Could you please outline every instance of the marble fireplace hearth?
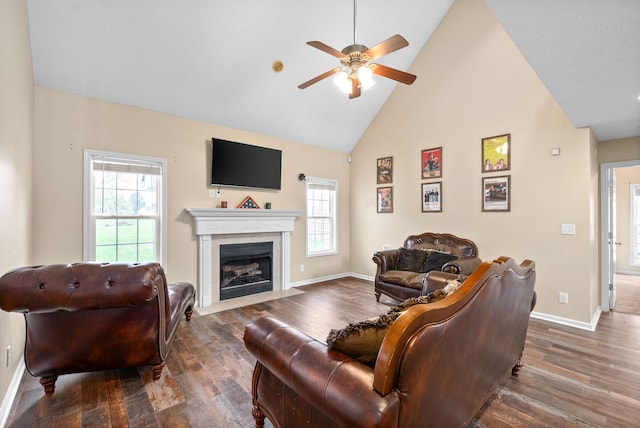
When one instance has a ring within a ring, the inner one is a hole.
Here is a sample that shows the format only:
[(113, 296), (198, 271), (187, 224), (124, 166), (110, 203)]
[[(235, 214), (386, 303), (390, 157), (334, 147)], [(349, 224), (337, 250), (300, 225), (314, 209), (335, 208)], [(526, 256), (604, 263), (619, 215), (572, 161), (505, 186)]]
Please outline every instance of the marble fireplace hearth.
[[(215, 306), (230, 308), (242, 302), (255, 302), (261, 299), (266, 300), (287, 292), (290, 288), (290, 237), (295, 221), (302, 214), (301, 210), (232, 209), (212, 208), (187, 208), (186, 210), (194, 219), (194, 231), (198, 238), (198, 266), (197, 305), (201, 308)], [(258, 242), (273, 242), (273, 292), (259, 293), (266, 296), (246, 296), (220, 301), (220, 245), (246, 243), (256, 243)]]

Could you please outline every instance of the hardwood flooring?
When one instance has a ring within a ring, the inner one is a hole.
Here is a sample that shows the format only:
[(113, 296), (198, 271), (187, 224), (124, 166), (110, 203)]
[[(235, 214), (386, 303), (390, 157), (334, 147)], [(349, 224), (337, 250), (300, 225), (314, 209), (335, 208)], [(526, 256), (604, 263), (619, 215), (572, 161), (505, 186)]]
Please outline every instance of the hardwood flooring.
[[(252, 427), (250, 387), (254, 360), (244, 347), (242, 337), (245, 325), (262, 316), (276, 317), (323, 341), (331, 328), (339, 328), (350, 322), (377, 315), (396, 303), (387, 298), (376, 304), (371, 282), (347, 278), (301, 287), (302, 294), (202, 316), (195, 315), (190, 323), (182, 321), (161, 379), (153, 382), (149, 368), (67, 375), (59, 377), (54, 395), (47, 397), (36, 379), (25, 373), (9, 416), (7, 427)], [(595, 333), (531, 319), (524, 355), (525, 364), (518, 379), (507, 373), (491, 397), (467, 427), (638, 427), (640, 422), (640, 316), (617, 312), (603, 313)]]
[(640, 315), (640, 275), (634, 275), (616, 274), (616, 303), (614, 309), (615, 312)]

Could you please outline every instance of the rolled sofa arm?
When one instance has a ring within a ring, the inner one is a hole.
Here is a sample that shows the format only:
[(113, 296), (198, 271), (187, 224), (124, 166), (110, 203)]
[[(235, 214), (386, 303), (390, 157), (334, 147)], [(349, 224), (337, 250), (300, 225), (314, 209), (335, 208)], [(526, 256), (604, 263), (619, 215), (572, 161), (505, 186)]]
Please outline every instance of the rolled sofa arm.
[(442, 266), (442, 271), (446, 272), (468, 276), (482, 263), (481, 258), (474, 256), (472, 257), (464, 257), (448, 262)]
[(398, 249), (389, 250), (381, 251), (374, 253), (372, 260), (376, 263), (377, 267), (377, 274), (378, 276), (390, 270), (396, 269), (398, 254)]
[[(373, 370), (340, 352), (329, 349), (326, 344), (322, 343), (276, 319), (264, 317), (245, 327), (244, 340), (245, 346), (260, 364), (306, 401), (333, 419), (338, 425), (354, 427), (393, 426), (392, 421), (397, 421), (400, 401), (394, 392), (381, 397), (373, 388)], [(254, 399), (260, 404), (260, 398), (254, 395)], [(254, 379), (254, 388), (259, 380)]]
[(431, 292), (439, 289), (443, 289), (450, 281), (457, 280), (461, 283), (467, 278), (464, 275), (434, 270), (427, 273), (423, 280), (423, 286), (421, 295), (425, 296)]

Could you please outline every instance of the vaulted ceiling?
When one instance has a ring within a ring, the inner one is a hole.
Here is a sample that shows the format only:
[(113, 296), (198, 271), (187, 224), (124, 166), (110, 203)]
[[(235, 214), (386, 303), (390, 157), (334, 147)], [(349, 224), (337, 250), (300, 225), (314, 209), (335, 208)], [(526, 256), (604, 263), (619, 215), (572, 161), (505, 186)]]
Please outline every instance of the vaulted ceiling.
[[(297, 85), (338, 65), (338, 59), (305, 44), (314, 39), (340, 50), (354, 42), (354, 23), (357, 43), (371, 47), (398, 33), (409, 41), (409, 46), (380, 58), (375, 62), (409, 72), (411, 64), (455, 0), (359, 0), (354, 21), (354, 3), (349, 0), (302, 1), (298, 0), (132, 0), (28, 0), (35, 82), (39, 86), (157, 111), (182, 117), (346, 152), (352, 149), (398, 83), (376, 76), (376, 86), (352, 101), (327, 79), (306, 89), (298, 90)], [(576, 127), (591, 127), (599, 141), (640, 136), (640, 0), (484, 0)], [(271, 65), (278, 60), (285, 64), (281, 73), (274, 72)]]

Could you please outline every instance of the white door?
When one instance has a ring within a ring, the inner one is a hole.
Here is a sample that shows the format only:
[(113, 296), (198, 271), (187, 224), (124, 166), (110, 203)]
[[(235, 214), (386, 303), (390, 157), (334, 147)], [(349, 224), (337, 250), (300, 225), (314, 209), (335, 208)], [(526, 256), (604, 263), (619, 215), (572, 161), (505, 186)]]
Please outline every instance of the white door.
[(616, 237), (616, 186), (615, 169), (610, 167), (607, 171), (607, 193), (608, 215), (608, 228), (607, 232), (608, 240), (608, 267), (607, 272), (608, 278), (609, 300), (609, 310), (615, 308), (616, 296), (615, 272), (616, 256), (616, 248), (618, 244)]

